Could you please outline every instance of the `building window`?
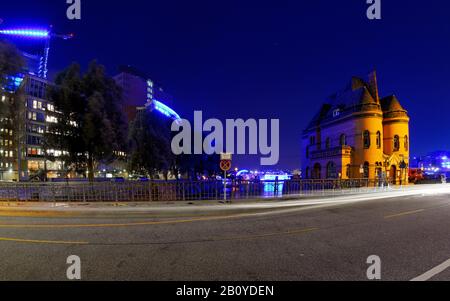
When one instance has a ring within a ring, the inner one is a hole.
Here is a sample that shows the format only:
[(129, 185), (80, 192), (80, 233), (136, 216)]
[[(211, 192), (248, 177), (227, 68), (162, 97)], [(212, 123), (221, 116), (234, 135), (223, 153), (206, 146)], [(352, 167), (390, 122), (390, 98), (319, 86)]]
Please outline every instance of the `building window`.
[(305, 178), (308, 179), (310, 178), (310, 169), (308, 166), (306, 169)]
[(405, 151), (408, 151), (409, 149), (409, 139), (407, 135), (405, 135), (404, 139), (404, 143)]
[(330, 149), (331, 147), (331, 138), (327, 138), (326, 141), (326, 149)]
[(367, 162), (365, 162), (363, 168), (363, 175), (364, 179), (368, 179), (369, 178), (369, 174), (370, 170), (369, 167), (369, 163)]
[(335, 117), (335, 118), (340, 116), (341, 110), (339, 109), (335, 109), (333, 112), (333, 117)]
[(315, 138), (316, 137), (312, 136), (310, 138), (310, 145), (315, 145)]
[(340, 145), (343, 146), (347, 146), (347, 138), (345, 134), (342, 134), (340, 137)]
[(327, 179), (333, 179), (337, 178), (337, 173), (336, 164), (333, 162), (329, 162), (327, 165)]
[(370, 133), (370, 132), (366, 130), (365, 132), (364, 130), (363, 137), (363, 144), (365, 149), (369, 149), (371, 144)]
[(394, 151), (399, 151), (400, 149), (400, 137), (397, 135), (395, 135), (394, 138)]
[(376, 135), (376, 144), (378, 149), (382, 148), (381, 147), (381, 133), (379, 130)]
[(312, 177), (314, 179), (321, 179), (321, 165), (318, 163), (317, 162), (314, 166)]
[(346, 167), (346, 174), (347, 178), (350, 178), (351, 176), (351, 167), (349, 163)]

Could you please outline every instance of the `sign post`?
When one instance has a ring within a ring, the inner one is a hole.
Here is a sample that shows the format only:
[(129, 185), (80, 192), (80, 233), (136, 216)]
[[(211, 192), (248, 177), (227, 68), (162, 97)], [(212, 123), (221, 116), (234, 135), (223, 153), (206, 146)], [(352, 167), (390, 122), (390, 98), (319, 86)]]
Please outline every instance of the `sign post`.
[[(226, 153), (222, 153), (221, 156), (220, 167), (223, 172), (224, 170), (224, 177), (223, 181), (224, 191), (224, 201), (227, 202), (227, 171), (229, 171), (231, 169), (232, 165), (232, 154)], [(231, 204), (231, 199), (230, 202)]]

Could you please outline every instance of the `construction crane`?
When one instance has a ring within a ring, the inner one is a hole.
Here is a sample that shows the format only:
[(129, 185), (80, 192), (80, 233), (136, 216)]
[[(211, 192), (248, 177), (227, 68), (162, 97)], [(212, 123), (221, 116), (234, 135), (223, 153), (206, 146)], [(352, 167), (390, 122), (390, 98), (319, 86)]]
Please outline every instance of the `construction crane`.
[[(50, 48), (50, 44), (52, 39), (57, 39), (68, 40), (74, 37), (74, 33), (68, 34), (57, 34), (52, 31), (52, 26), (48, 29), (22, 28), (4, 29), (0, 29), (0, 35), (25, 38), (31, 39), (44, 40), (45, 42), (44, 50), (43, 54), (40, 58), (39, 67), (39, 72), (38, 76), (46, 79), (48, 72), (48, 65)], [(0, 18), (0, 25), (4, 21)]]

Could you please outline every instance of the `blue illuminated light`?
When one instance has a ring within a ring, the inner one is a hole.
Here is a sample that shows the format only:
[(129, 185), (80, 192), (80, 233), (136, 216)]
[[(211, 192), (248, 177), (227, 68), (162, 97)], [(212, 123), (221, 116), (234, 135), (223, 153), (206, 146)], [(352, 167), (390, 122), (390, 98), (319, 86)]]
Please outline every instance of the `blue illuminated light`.
[(33, 38), (43, 38), (45, 39), (50, 38), (50, 32), (46, 30), (26, 29), (6, 29), (4, 30), (0, 30), (0, 34), (24, 37)]
[(247, 170), (242, 170), (240, 171), (235, 175), (239, 177), (240, 176), (244, 174), (246, 174), (251, 173)]
[(18, 75), (16, 76), (11, 76), (7, 77), (7, 83), (5, 87), (5, 90), (8, 92), (16, 92), (20, 86), (23, 80), (23, 75)]
[(153, 100), (153, 104), (155, 109), (164, 115), (168, 117), (172, 118), (176, 120), (180, 120), (181, 118), (175, 111), (166, 105), (156, 100)]

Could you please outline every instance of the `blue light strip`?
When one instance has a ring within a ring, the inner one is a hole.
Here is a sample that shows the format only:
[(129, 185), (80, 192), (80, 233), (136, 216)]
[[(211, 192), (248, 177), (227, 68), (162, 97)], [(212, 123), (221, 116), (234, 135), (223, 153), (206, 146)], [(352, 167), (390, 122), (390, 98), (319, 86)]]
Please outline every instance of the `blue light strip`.
[(39, 38), (46, 39), (50, 38), (50, 32), (45, 30), (25, 29), (9, 29), (5, 30), (0, 30), (0, 34), (7, 35), (18, 36), (32, 38)]
[(174, 110), (162, 103), (156, 100), (153, 100), (153, 103), (156, 110), (168, 117), (172, 118), (176, 120), (180, 120), (181, 118)]

